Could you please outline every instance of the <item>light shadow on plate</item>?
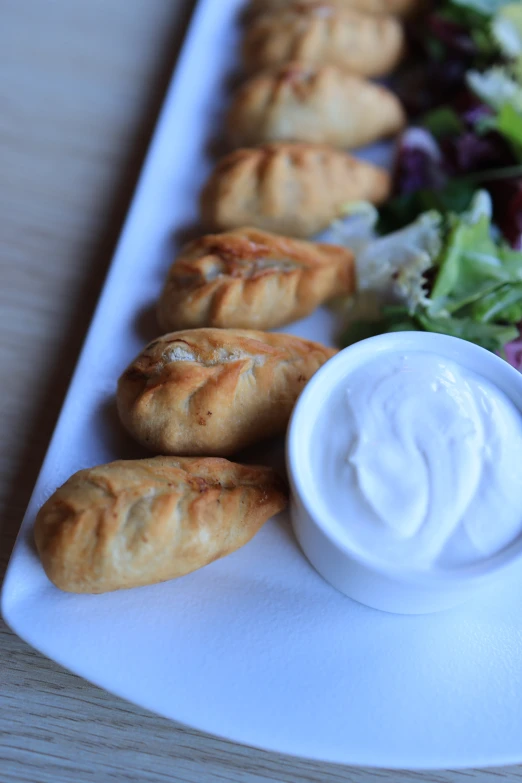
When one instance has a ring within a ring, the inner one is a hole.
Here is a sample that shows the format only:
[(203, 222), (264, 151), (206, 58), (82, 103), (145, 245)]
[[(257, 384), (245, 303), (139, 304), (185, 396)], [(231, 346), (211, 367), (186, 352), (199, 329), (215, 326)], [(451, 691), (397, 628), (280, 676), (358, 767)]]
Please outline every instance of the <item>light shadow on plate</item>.
[(246, 2), (240, 10), (237, 18), (237, 22), (241, 27), (245, 27), (254, 19), (256, 14), (251, 10), (251, 2)]
[(140, 339), (144, 341), (144, 346), (152, 341), (163, 333), (158, 324), (156, 313), (156, 301), (153, 301), (138, 312), (135, 321), (135, 330)]
[(240, 463), (252, 465), (265, 465), (273, 468), (277, 473), (286, 479), (285, 452), (285, 443), (284, 438), (280, 437), (265, 440), (251, 447), (238, 452), (231, 457), (232, 460)]
[(111, 460), (124, 459), (143, 459), (154, 455), (139, 444), (127, 433), (120, 421), (117, 410), (116, 402), (114, 398), (110, 398), (105, 400), (99, 407), (95, 414), (100, 423), (97, 425), (103, 445), (104, 451), (111, 455)]
[(39, 558), (35, 542), (34, 535), (34, 525), (29, 526), (22, 534), (24, 538), (26, 545), (34, 557)]
[[(249, 465), (261, 465), (271, 467), (287, 482), (287, 475), (285, 461), (285, 442), (283, 437), (279, 437), (266, 440), (251, 447), (236, 453), (230, 457), (231, 460), (238, 463)], [(291, 527), (288, 513), (283, 512), (275, 516), (272, 521), (281, 529), (285, 531), (285, 538), (297, 548), (299, 548)]]
[[(197, 222), (182, 226), (172, 234), (172, 263), (176, 258), (176, 257), (184, 246), (190, 242), (201, 237), (206, 233), (204, 227), (201, 222)], [(166, 274), (169, 270), (165, 270)]]
[(214, 129), (219, 129), (217, 133), (212, 134), (209, 138), (205, 146), (205, 154), (215, 161), (229, 153), (234, 149), (230, 144), (227, 137), (227, 116), (235, 93), (238, 89), (245, 81), (245, 75), (239, 67), (227, 74), (223, 82), (224, 101), (214, 113), (212, 123), (208, 126)]
[[(221, 158), (227, 155), (232, 149), (228, 142), (224, 132), (219, 133), (209, 139), (205, 147), (205, 154), (216, 162)], [(219, 127), (223, 126), (223, 121), (221, 123)]]

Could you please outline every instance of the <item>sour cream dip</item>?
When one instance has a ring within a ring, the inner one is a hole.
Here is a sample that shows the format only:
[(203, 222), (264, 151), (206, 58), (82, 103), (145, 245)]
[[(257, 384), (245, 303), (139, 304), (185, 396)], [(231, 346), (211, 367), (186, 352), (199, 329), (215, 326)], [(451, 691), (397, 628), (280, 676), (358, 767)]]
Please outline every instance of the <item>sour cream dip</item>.
[(490, 381), (450, 360), (428, 352), (394, 352), (378, 357), (356, 370), (336, 389), (318, 417), (315, 430), (314, 472), (321, 484), (327, 506), (353, 547), (376, 561), (413, 568), (450, 567), (492, 557), (522, 533), (522, 416), (511, 400)]
[(338, 589), (368, 605), (397, 612), (425, 612), (454, 605), (514, 568), (522, 569), (522, 376), (500, 358), (470, 343), (445, 335), (407, 332), (376, 336), (345, 349), (325, 365), (307, 385), (294, 410), (287, 439), (287, 462), (292, 492), (291, 515), (298, 542), (315, 568)]

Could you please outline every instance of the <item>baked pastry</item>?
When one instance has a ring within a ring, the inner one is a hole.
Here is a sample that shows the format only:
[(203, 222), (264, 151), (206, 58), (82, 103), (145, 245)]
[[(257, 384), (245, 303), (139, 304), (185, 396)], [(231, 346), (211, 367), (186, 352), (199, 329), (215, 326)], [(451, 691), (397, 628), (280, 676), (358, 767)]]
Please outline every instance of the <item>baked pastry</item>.
[(372, 77), (385, 75), (394, 69), (402, 58), (405, 47), (405, 35), (401, 24), (395, 17), (370, 15), (348, 8), (340, 8), (327, 3), (295, 4), (284, 10), (266, 12), (255, 18), (247, 28), (244, 39), (243, 56), (247, 70), (253, 72), (273, 67), (295, 60), (315, 64), (336, 64), (360, 75)]
[(171, 267), (158, 307), (158, 319), (161, 329), (167, 332), (178, 329), (204, 327), (271, 329), (302, 318), (314, 311), (322, 303), (335, 295), (353, 294), (355, 287), (355, 268), (353, 252), (336, 245), (317, 244), (275, 235), (250, 228), (243, 228), (231, 232), (205, 236), (188, 244)]
[(268, 518), (282, 510), (288, 501), (285, 486), (270, 468), (238, 465), (223, 459), (158, 457), (143, 460), (115, 462), (76, 473), (50, 497), (37, 515), (34, 532), (37, 549), (47, 576), (61, 590), (78, 593), (98, 593), (156, 583), (182, 576), (234, 551), (248, 542)]
[(209, 230), (226, 230), (249, 225), (268, 231), (296, 237), (309, 237), (324, 229), (338, 216), (344, 204), (355, 201), (369, 201), (378, 205), (389, 196), (391, 188), (390, 174), (384, 169), (356, 158), (343, 151), (323, 145), (278, 143), (251, 149), (238, 149), (219, 161), (201, 196), (202, 219)]
[[(414, 12), (425, 3), (421, 0), (328, 0), (329, 4), (341, 9), (355, 9), (366, 13), (379, 14), (386, 14), (403, 16), (407, 16)], [(249, 16), (268, 11), (277, 10), (284, 10), (296, 3), (296, 0), (252, 0), (248, 9)], [(304, 6), (317, 4), (317, 0), (299, 0), (299, 4)]]
[(406, 120), (405, 113), (399, 100), (391, 91), (335, 65), (311, 65), (295, 62), (281, 66), (275, 70), (262, 72), (249, 80), (237, 91), (228, 115), (228, 136), (232, 146), (253, 146), (262, 143), (284, 141), (297, 141), (328, 144), (341, 147), (356, 148), (397, 133), (404, 127)]
[(119, 380), (117, 395), (118, 409), (122, 423), (139, 442), (156, 452), (169, 454), (226, 456), (266, 438), (284, 433), (295, 401), (308, 380), (336, 351), (319, 344), (286, 334), (266, 333), (257, 331), (214, 329), (209, 328), (176, 332), (164, 336), (152, 342), (130, 365)]

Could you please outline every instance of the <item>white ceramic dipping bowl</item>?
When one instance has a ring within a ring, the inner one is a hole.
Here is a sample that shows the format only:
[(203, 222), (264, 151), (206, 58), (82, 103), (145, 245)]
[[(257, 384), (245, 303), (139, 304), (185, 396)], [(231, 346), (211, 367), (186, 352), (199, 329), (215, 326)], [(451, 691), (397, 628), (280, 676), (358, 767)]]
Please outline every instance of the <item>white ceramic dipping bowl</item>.
[[(309, 382), (300, 397), (292, 414), (287, 437), (287, 465), (291, 489), (291, 519), (297, 539), (308, 560), (329, 583), (346, 595), (371, 607), (390, 612), (409, 614), (433, 612), (457, 605), (481, 590), (488, 587), (516, 568), (522, 573), (522, 536), (500, 552), (484, 561), (456, 568), (425, 571), (406, 570), (375, 563), (351, 548), (349, 541), (340, 535), (338, 520), (333, 519), (321, 501), (321, 489), (318, 476), (314, 476), (311, 455), (314, 447), (315, 427), (320, 412), (328, 402), (332, 393), (358, 368), (389, 352), (429, 352), (434, 353), (482, 376), (502, 390), (522, 413), (522, 375), (502, 359), (474, 344), (450, 336), (421, 332), (395, 332), (367, 339), (345, 349), (325, 364)], [(341, 507), (337, 513), (342, 520), (343, 511)]]

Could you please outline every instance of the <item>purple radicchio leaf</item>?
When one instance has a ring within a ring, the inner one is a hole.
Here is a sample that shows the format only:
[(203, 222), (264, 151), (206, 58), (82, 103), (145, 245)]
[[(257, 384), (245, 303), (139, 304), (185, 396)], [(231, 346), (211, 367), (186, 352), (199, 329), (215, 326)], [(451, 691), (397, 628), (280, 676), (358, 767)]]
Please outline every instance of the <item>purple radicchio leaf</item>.
[(522, 371), (522, 333), (519, 338), (509, 343), (504, 346), (505, 355), (508, 362), (517, 370)]
[(477, 123), (489, 117), (493, 117), (494, 113), (493, 109), (485, 103), (467, 87), (462, 90), (452, 98), (449, 105), (459, 116), (468, 129), (473, 129)]
[(471, 130), (469, 130), (452, 138), (448, 138), (443, 145), (443, 153), (450, 172), (453, 176), (457, 176), (488, 169), (512, 165), (512, 153), (504, 139), (496, 132), (489, 132), (483, 135), (479, 135)]
[(416, 64), (409, 63), (393, 77), (392, 83), (409, 116), (415, 118), (435, 108), (448, 103), (448, 96), (455, 97), (461, 92), (466, 92), (465, 76), (470, 67), (470, 61), (450, 52), (443, 61), (424, 60)]
[(468, 56), (473, 56), (477, 54), (477, 47), (468, 29), (462, 25), (444, 18), (436, 14), (432, 14), (428, 19), (428, 28), (434, 37), (452, 50)]
[(432, 135), (426, 129), (413, 127), (405, 131), (401, 137), (398, 149), (395, 172), (395, 183), (396, 193), (402, 195), (414, 193), (419, 190), (432, 189), (439, 189), (443, 186), (445, 179), (441, 166), (443, 162), (440, 148)]

